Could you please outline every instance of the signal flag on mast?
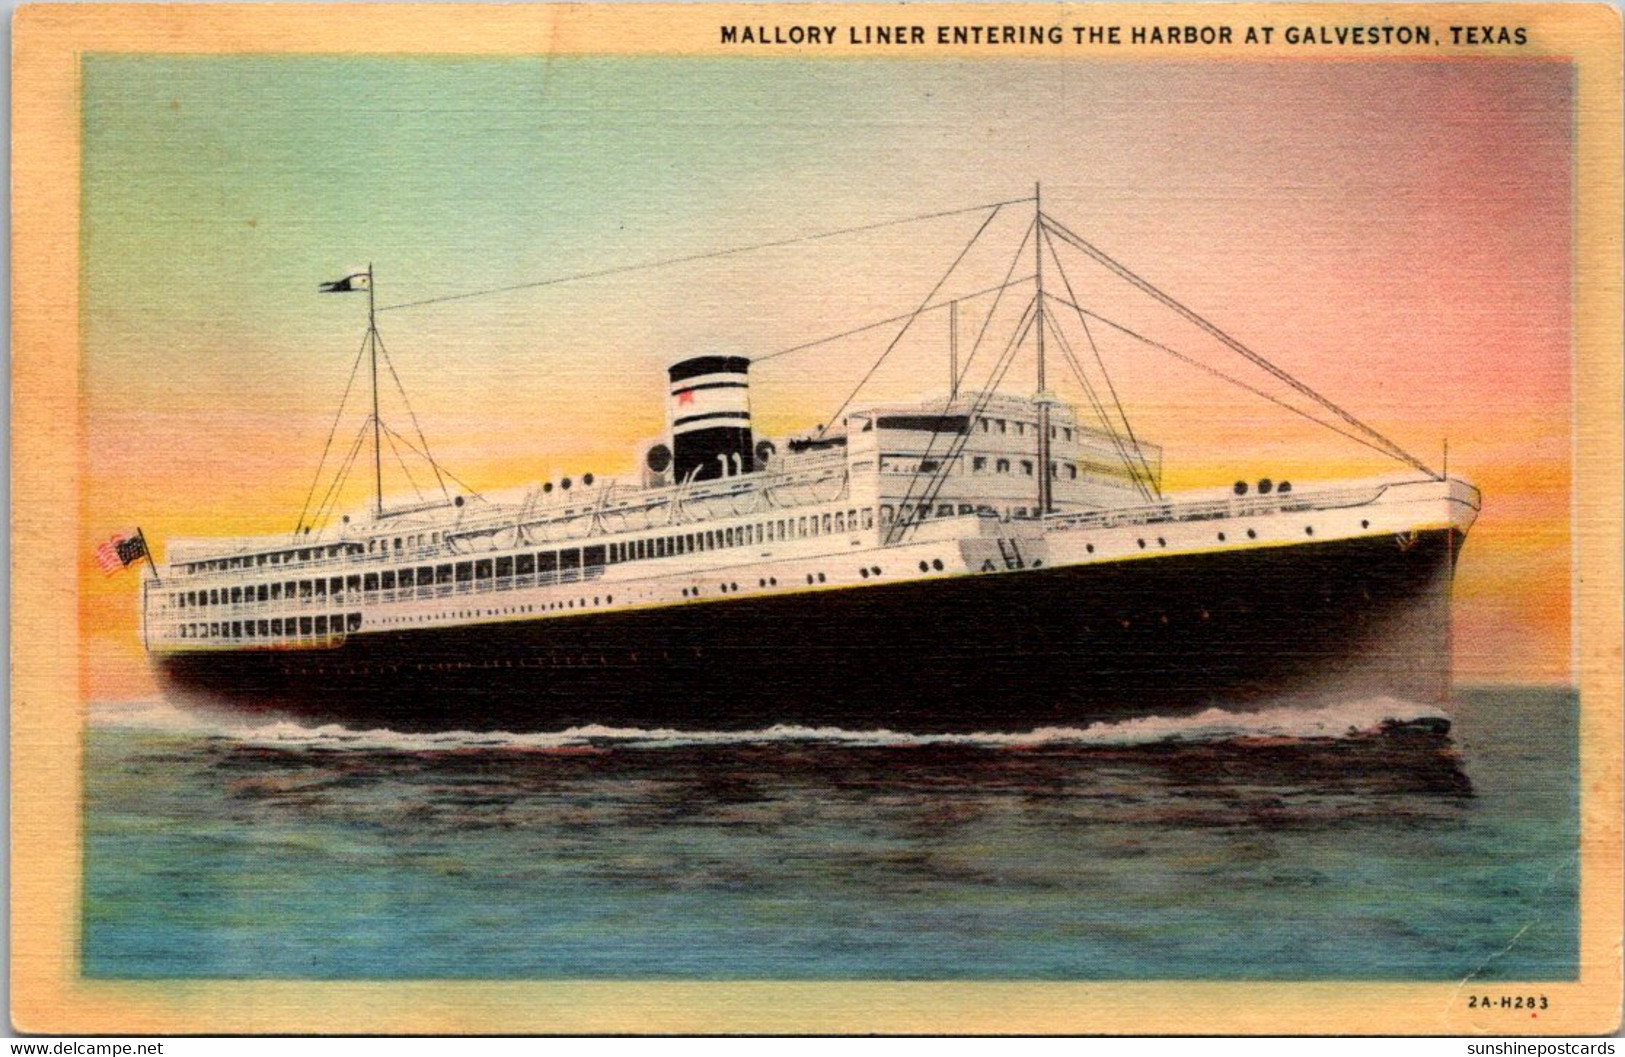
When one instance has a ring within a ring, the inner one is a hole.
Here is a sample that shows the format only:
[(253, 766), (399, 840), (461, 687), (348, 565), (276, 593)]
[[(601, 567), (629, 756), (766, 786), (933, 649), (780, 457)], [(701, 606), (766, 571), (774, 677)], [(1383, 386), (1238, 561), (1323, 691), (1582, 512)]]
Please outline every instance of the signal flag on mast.
[(319, 292), (328, 293), (349, 292), (367, 290), (370, 286), (370, 274), (365, 270), (361, 270), (336, 281), (324, 282), (319, 285)]

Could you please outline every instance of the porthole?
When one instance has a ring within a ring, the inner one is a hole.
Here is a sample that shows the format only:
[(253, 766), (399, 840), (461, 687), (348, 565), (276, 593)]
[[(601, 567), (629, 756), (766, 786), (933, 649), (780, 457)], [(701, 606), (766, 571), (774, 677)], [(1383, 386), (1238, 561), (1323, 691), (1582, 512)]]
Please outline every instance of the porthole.
[(826, 582), (826, 578), (824, 572), (819, 572), (817, 575), (817, 579), (820, 584)]
[(807, 574), (806, 581), (809, 585), (814, 583), (814, 578), (812, 574)]
[(1361, 520), (1361, 528), (1364, 529), (1369, 528), (1370, 520)]
[(1166, 540), (1162, 537), (1158, 537), (1157, 540), (1159, 547), (1166, 547)]
[(766, 587), (768, 582), (764, 579), (759, 579), (759, 587)]
[(777, 584), (776, 578), (770, 577), (769, 580), (769, 586), (776, 586)]
[(1313, 536), (1314, 531), (1312, 526), (1305, 526), (1305, 534), (1309, 536)]
[(873, 566), (871, 569), (872, 574), (878, 577), (882, 574), (881, 568), (877, 566)]
[(932, 566), (935, 570), (940, 571), (944, 570), (943, 562), (939, 559), (933, 559)]
[(731, 592), (737, 592), (739, 588), (738, 587), (737, 583), (730, 582), (729, 588)]
[(1094, 545), (1091, 543), (1086, 545), (1086, 551), (1091, 554), (1094, 553), (1095, 549)]
[(1222, 542), (1226, 541), (1226, 534), (1223, 532), (1219, 532), (1217, 535), (1218, 541)]
[(869, 570), (866, 568), (860, 568), (860, 577), (864, 579), (869, 578), (870, 574)]
[(929, 571), (929, 567), (926, 561), (923, 560), (919, 562), (919, 569), (921, 572), (925, 572)]
[(1256, 531), (1249, 528), (1247, 531), (1247, 535), (1249, 539), (1256, 539)]
[(1137, 540), (1138, 546), (1141, 549), (1145, 549), (1146, 545), (1146, 540), (1142, 538)]

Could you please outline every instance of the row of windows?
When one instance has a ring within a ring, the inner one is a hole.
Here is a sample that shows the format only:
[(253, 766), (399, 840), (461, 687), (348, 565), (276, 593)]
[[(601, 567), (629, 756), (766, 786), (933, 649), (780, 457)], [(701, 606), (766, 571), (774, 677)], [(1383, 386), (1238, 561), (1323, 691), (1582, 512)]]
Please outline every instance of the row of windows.
[[(1020, 420), (1008, 421), (1002, 418), (979, 417), (978, 424), (982, 433), (990, 433), (1024, 435), (1030, 431), (1037, 434), (1037, 424)], [(1073, 440), (1073, 428), (1064, 426), (1060, 427), (1050, 426), (1050, 439)]]
[[(1051, 461), (1050, 466), (1050, 475), (1052, 479), (1059, 479), (1064, 469), (1066, 479), (1074, 480), (1078, 479), (1078, 466), (1073, 463), (1059, 463)], [(993, 472), (1001, 474), (1011, 473), (1012, 468), (1012, 460), (1005, 458), (993, 460)], [(978, 456), (973, 458), (972, 469), (974, 473), (988, 473), (989, 457)], [(1019, 459), (1022, 475), (1032, 477), (1035, 472), (1035, 461), (1030, 459)]]
[[(430, 623), (446, 619), (473, 619), (485, 616), (519, 615), (555, 611), (589, 608), (589, 598), (583, 596), (578, 599), (566, 599), (540, 604), (446, 612), (424, 613), (377, 618), (380, 625), (396, 625)], [(594, 596), (590, 599), (591, 607), (603, 604), (614, 604), (614, 595)]]
[(609, 561), (618, 563), (758, 544), (839, 534), (874, 528), (872, 507), (787, 518), (736, 527), (672, 535), (609, 545)]
[(438, 532), (395, 537), (391, 540), (387, 538), (377, 538), (369, 541), (366, 549), (368, 553), (385, 553), (419, 549), (426, 546), (436, 546), (442, 541), (442, 534)]
[[(1246, 528), (1246, 537), (1250, 540), (1255, 540), (1259, 537), (1255, 528)], [(1143, 550), (1148, 549), (1147, 538), (1141, 537), (1136, 540), (1138, 549)], [(1159, 548), (1166, 548), (1167, 542), (1166, 537), (1155, 537), (1155, 542)], [(1219, 531), (1216, 536), (1219, 542), (1227, 542), (1228, 538), (1226, 531)], [(1305, 525), (1304, 532), (1306, 536), (1314, 537), (1314, 529), (1312, 525)], [(1093, 555), (1096, 550), (1095, 543), (1086, 543), (1086, 552)], [(1369, 520), (1361, 520), (1362, 529), (1369, 527)]]
[(234, 640), (270, 639), (293, 637), (323, 636), (359, 630), (362, 618), (360, 613), (336, 614), (252, 620), (186, 623), (179, 626), (179, 636), (184, 639), (212, 638)]
[[(934, 458), (920, 458), (912, 456), (887, 454), (880, 457), (880, 472), (891, 474), (937, 473), (942, 468), (943, 460)], [(972, 460), (972, 471), (977, 474), (992, 472), (1002, 474), (1011, 474), (1014, 463), (1008, 458), (993, 458), (985, 456), (974, 456)], [(1074, 463), (1051, 462), (1051, 477), (1058, 480), (1064, 475), (1067, 480), (1077, 480), (1079, 475), (1078, 466)], [(1018, 461), (1023, 476), (1034, 476), (1036, 463), (1033, 459), (1019, 459)], [(952, 472), (962, 472), (963, 460), (956, 457), (952, 462)]]
[(361, 553), (361, 544), (331, 544), (323, 546), (292, 549), (288, 551), (190, 563), (185, 563), (182, 567), (187, 574), (206, 573), (290, 564), (335, 557), (345, 553)]
[(538, 582), (552, 582), (600, 575), (606, 559), (605, 546), (587, 547), (387, 570), (327, 578), (170, 593), (169, 602), (176, 609), (285, 600), (341, 599), (362, 592), (445, 585), (457, 585), (517, 576), (535, 576)]

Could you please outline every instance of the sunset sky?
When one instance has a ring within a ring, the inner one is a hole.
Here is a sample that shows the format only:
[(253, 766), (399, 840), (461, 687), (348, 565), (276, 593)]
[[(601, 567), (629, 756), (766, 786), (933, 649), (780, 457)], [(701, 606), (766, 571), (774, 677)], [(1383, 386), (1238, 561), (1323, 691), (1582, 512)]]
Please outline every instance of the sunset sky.
[[(161, 554), (168, 538), (292, 530), (365, 327), (365, 297), (316, 295), (316, 285), (371, 261), (382, 306), (1028, 196), (1041, 181), (1045, 211), (1437, 467), (1447, 437), (1451, 472), (1485, 489), (1485, 509), (1463, 553), (1457, 587), (1457, 673), (1463, 681), (1567, 681), (1570, 676), (1570, 341), (1572, 68), (1559, 62), (1373, 60), (1146, 63), (1020, 60), (218, 58), (90, 56), (83, 63), (83, 328), (86, 448), (81, 586), (86, 693), (97, 700), (151, 692), (135, 623), (136, 574), (102, 579), (89, 553), (112, 530), (139, 523)], [(380, 328), (435, 452), (465, 482), (488, 491), (564, 474), (629, 472), (637, 443), (664, 428), (662, 367), (702, 351), (760, 356), (914, 309), (987, 215), (969, 213), (788, 248), (380, 314)], [(1395, 464), (1099, 327), (1100, 352), (1138, 433), (1163, 445), (1167, 486), (1195, 487), (1266, 474), (1298, 480), (1396, 471)], [(884, 328), (756, 367), (751, 398), (758, 430), (775, 434), (824, 422), (896, 332)], [(1137, 330), (1261, 386), (1261, 374), (1070, 250), (1059, 258), (1080, 299)], [(943, 388), (947, 338), (941, 314), (923, 320), (877, 374), (868, 395), (895, 398)], [(1032, 215), (1026, 204), (1003, 210), (941, 294), (950, 297), (999, 282)], [(363, 415), (354, 397), (338, 434), (346, 445)], [(1077, 383), (1052, 364), (1053, 387), (1077, 397)], [(1030, 367), (1017, 367), (1006, 386), (1031, 389)], [(386, 399), (383, 413), (405, 432), (404, 411)], [(396, 466), (385, 487), (411, 494)]]

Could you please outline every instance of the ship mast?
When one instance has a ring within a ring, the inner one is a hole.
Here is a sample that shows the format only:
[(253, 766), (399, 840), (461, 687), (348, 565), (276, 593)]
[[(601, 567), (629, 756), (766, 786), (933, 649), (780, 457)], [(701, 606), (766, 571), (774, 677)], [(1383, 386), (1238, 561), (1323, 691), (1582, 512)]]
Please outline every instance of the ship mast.
[(1045, 331), (1042, 240), (1043, 232), (1043, 217), (1041, 203), (1041, 185), (1035, 182), (1034, 204), (1035, 208), (1034, 234), (1036, 295), (1035, 300), (1036, 364), (1036, 391), (1038, 442), (1038, 508), (1040, 518), (1052, 512), (1052, 484), (1050, 474), (1050, 395), (1046, 392)]
[[(365, 436), (370, 426), (373, 442), (374, 484), (374, 521), (433, 508), (436, 503), (386, 511), (382, 483), (382, 446), (386, 429), (391, 435), (391, 449), (420, 500), (424, 498), (396, 445), (397, 439), (430, 464), (447, 505), (455, 502), (446, 489), (446, 478), (457, 482), (476, 498), (482, 498), (478, 492), (454, 478), (434, 457), (377, 326), (377, 315), (393, 306), (377, 306), (372, 263), (362, 269), (354, 270), (340, 279), (319, 284), (318, 293), (344, 293), (367, 292), (367, 329), (354, 357), (347, 382), (294, 531), (295, 536), (307, 535), (331, 513), (330, 505), (339, 501), (342, 489), (364, 446)], [(346, 454), (338, 462), (332, 479), (313, 512), (311, 504), (317, 493), (339, 425), (345, 417), (364, 358), (368, 358), (371, 387), (371, 411), (356, 430)], [(384, 426), (381, 413), (380, 360), (396, 386), (421, 448), (395, 430)]]
[(369, 319), (368, 341), (370, 349), (372, 396), (372, 415), (375, 456), (375, 520), (382, 520), (383, 514), (381, 472), (381, 423), (379, 407), (377, 356), (379, 336), (376, 325), (376, 308), (372, 265), (370, 261), (367, 268), (367, 284)]

